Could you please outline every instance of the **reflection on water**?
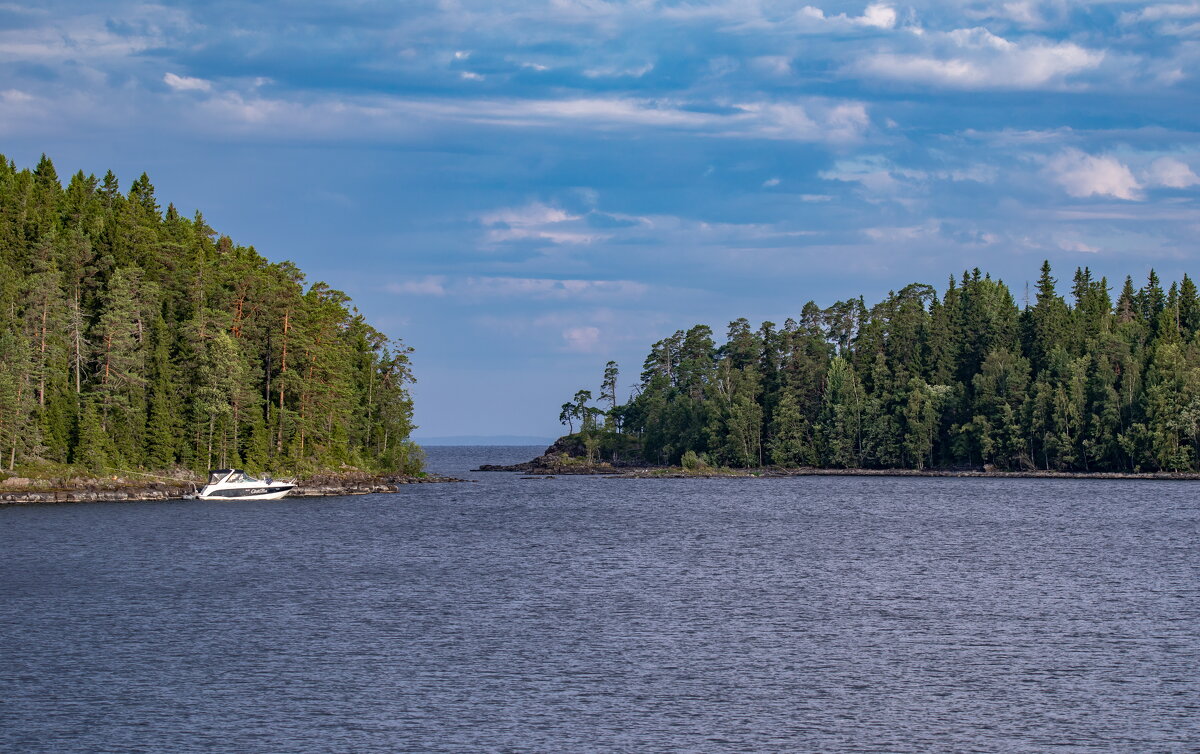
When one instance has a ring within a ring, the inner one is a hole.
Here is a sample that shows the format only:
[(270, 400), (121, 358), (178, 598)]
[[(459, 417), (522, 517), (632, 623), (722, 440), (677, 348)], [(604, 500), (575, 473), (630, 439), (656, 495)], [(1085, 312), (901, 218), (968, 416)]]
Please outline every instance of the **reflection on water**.
[(0, 752), (538, 751), (1191, 751), (1200, 747), (1200, 519), (1192, 483), (815, 477), (780, 480), (619, 480), (587, 477), (534, 481), (510, 474), (466, 473), (480, 463), (525, 461), (543, 449), (430, 448), (432, 470), (478, 480), (464, 485), (410, 485), (394, 495), (236, 503), (177, 502), (0, 508)]

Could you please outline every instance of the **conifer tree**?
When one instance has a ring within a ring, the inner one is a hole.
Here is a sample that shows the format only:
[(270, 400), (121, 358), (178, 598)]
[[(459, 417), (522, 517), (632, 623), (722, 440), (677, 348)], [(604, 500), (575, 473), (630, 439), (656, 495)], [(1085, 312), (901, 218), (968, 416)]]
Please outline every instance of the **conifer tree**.
[(410, 349), (377, 333), (348, 308), (347, 297), (323, 284), (308, 286), (294, 264), (268, 262), (253, 249), (216, 234), (198, 211), (188, 220), (170, 203), (164, 213), (148, 175), (141, 174), (124, 194), (111, 170), (101, 179), (77, 171), (63, 190), (53, 163), (44, 156), (34, 170), (21, 170), (0, 156), (0, 467), (66, 461), (98, 471), (113, 468), (161, 468), (181, 463), (200, 470), (211, 461), (257, 468), (314, 468), (346, 462), (369, 469), (419, 471), (422, 454), (407, 440), (412, 428)]
[(1020, 312), (1005, 284), (975, 269), (953, 279), (940, 299), (929, 286), (908, 285), (868, 309), (861, 298), (837, 302), (823, 310), (810, 301), (777, 332), (770, 322), (754, 331), (745, 319), (732, 322), (724, 345), (717, 347), (708, 328), (699, 325), (655, 343), (633, 398), (617, 409), (624, 420), (622, 435), (612, 437), (650, 462), (673, 463), (687, 453), (729, 465), (779, 464), (877, 468), (981, 465), (1006, 470), (1037, 468), (1070, 471), (1200, 469), (1200, 345), (1196, 286), (1189, 276), (1163, 290), (1155, 273), (1139, 291), (1128, 277), (1114, 306), (1106, 277), (1097, 279), (1087, 267), (1074, 271), (1070, 304), (1059, 295), (1049, 264), (1044, 263), (1033, 300)]

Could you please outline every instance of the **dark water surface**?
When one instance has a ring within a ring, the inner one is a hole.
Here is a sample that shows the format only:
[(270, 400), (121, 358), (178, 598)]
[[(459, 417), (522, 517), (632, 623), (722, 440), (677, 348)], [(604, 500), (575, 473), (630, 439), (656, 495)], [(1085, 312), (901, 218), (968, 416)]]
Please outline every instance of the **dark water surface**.
[[(1200, 484), (1169, 482), (809, 477), (786, 480), (523, 480), (513, 474), (473, 474), (478, 484), (408, 486), (395, 495), (257, 502), (158, 502), (0, 508), (0, 752), (791, 751), (872, 752), (983, 751), (1200, 751)], [(527, 460), (537, 449), (432, 448), (431, 468), (458, 475), (479, 463)]]

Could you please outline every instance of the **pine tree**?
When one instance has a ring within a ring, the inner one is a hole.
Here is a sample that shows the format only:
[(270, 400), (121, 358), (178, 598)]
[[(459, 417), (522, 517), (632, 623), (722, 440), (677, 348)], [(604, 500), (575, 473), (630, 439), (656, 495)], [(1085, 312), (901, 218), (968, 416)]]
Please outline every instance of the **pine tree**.
[(770, 448), (770, 458), (773, 463), (780, 466), (812, 466), (819, 462), (813, 439), (811, 426), (803, 414), (795, 393), (790, 390), (783, 390), (773, 420)]
[(70, 462), (92, 468), (185, 465), (201, 468), (212, 458), (261, 467), (273, 463), (311, 468), (342, 461), (377, 469), (420, 470), (421, 454), (407, 439), (412, 427), (410, 350), (375, 332), (349, 309), (345, 297), (325, 285), (305, 286), (303, 275), (290, 263), (271, 264), (255, 251), (216, 234), (198, 211), (188, 220), (171, 203), (163, 213), (148, 175), (138, 177), (125, 195), (111, 170), (100, 180), (76, 171), (64, 191), (52, 162), (44, 156), (34, 170), (21, 170), (0, 156), (0, 452), (6, 467), (23, 463)]
[(827, 372), (823, 403), (819, 417), (818, 434), (821, 443), (823, 463), (837, 467), (861, 467), (862, 426), (864, 397), (861, 384), (851, 365), (839, 355), (833, 359)]

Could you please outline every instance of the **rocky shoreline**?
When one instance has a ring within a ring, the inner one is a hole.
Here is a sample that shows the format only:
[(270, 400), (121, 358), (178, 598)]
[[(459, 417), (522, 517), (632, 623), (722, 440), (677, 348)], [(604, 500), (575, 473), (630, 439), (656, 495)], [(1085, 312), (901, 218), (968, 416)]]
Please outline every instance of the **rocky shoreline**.
[(808, 476), (872, 476), (895, 477), (995, 478), (1129, 480), (1200, 481), (1200, 473), (1181, 472), (1126, 473), (1122, 472), (1069, 472), (1036, 470), (1004, 471), (989, 467), (962, 469), (833, 469), (809, 467), (790, 468), (768, 467), (752, 469), (736, 469), (705, 467), (690, 469), (629, 463), (591, 462), (559, 452), (560, 447), (557, 443), (539, 457), (523, 463), (508, 465), (483, 464), (476, 471), (486, 472), (511, 472), (540, 477), (572, 475), (600, 475), (621, 479), (786, 478)]
[(1186, 472), (1123, 473), (1117, 472), (1067, 472), (1036, 470), (1022, 471), (974, 470), (853, 469), (783, 468), (689, 470), (676, 467), (643, 467), (606, 474), (612, 478), (633, 479), (724, 478), (788, 478), (808, 476), (860, 476), (950, 478), (1034, 479), (1119, 480), (1161, 481), (1200, 481), (1200, 473)]
[(568, 466), (554, 465), (539, 465), (529, 462), (506, 466), (484, 464), (475, 471), (523, 473), (529, 478), (577, 475), (598, 475), (619, 479), (684, 479), (743, 478), (788, 478), (808, 476), (869, 476), (892, 477), (1031, 479), (1133, 480), (1154, 481), (1200, 481), (1200, 473), (1186, 472), (1125, 473), (1113, 472), (1067, 472), (1036, 470), (1024, 471), (968, 470), (849, 469), (795, 468), (717, 469), (713, 468), (689, 470), (680, 467), (628, 466), (615, 467), (609, 464), (574, 463)]
[[(21, 504), (178, 500), (195, 494), (198, 485), (183, 480), (146, 482), (124, 479), (96, 479), (74, 478), (46, 483), (17, 478), (9, 478), (0, 483), (0, 505)], [(358, 495), (396, 492), (401, 485), (460, 482), (465, 480), (434, 475), (420, 477), (400, 475), (375, 475), (363, 474), (329, 474), (303, 478), (287, 498)]]

